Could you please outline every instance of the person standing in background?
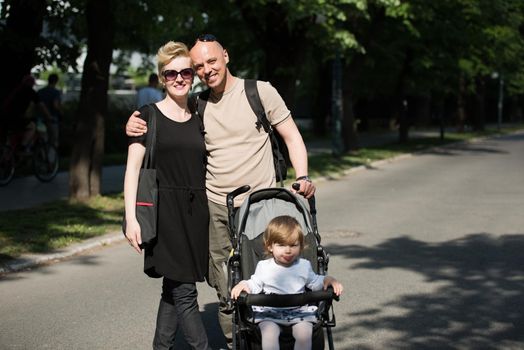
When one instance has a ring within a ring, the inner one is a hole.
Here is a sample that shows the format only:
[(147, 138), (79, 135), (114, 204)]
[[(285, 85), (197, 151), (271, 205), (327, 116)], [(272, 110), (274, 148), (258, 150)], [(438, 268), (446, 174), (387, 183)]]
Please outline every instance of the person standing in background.
[(163, 99), (163, 94), (158, 88), (159, 81), (157, 73), (152, 73), (149, 77), (148, 82), (148, 86), (141, 88), (137, 93), (136, 103), (136, 107), (139, 108), (143, 106), (151, 103), (155, 103)]
[(5, 131), (2, 129), (1, 141), (3, 142), (9, 131), (22, 134), (18, 151), (24, 154), (31, 154), (32, 141), (36, 131), (36, 126), (35, 119), (29, 111), (29, 107), (32, 105), (40, 111), (44, 118), (44, 122), (48, 126), (51, 116), (49, 112), (34, 89), (35, 81), (34, 77), (30, 74), (26, 74), (2, 104), (0, 115), (6, 118), (6, 126)]

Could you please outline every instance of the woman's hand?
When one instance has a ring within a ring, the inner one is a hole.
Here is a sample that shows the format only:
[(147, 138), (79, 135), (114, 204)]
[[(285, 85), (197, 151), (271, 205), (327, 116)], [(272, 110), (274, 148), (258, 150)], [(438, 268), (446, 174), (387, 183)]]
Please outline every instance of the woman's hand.
[(140, 226), (137, 220), (135, 219), (126, 219), (126, 237), (128, 240), (130, 245), (131, 245), (140, 255), (142, 251), (139, 245), (142, 243), (141, 238), (141, 231)]

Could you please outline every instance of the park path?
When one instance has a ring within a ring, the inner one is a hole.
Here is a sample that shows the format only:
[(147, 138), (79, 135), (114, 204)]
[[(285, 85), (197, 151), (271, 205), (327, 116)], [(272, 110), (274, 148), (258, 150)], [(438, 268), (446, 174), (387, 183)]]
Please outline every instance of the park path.
[[(30, 208), (40, 204), (59, 199), (65, 199), (68, 195), (68, 183), (69, 179), (68, 172), (60, 172), (54, 180), (48, 183), (42, 183), (33, 176), (27, 176), (13, 179), (13, 181), (6, 186), (0, 188), (0, 212), (8, 210), (17, 209)], [(123, 185), (125, 165), (105, 166), (102, 172), (102, 193), (106, 193), (119, 192), (123, 191)], [(379, 133), (361, 133), (359, 140), (361, 147), (366, 147), (376, 145), (384, 144), (395, 141), (397, 137), (397, 132), (383, 132)], [(309, 154), (327, 153), (331, 152), (331, 146), (329, 141), (314, 141), (307, 144)], [(437, 131), (414, 131), (411, 136), (413, 137), (436, 136)]]
[[(319, 182), (317, 196), (318, 220), (323, 244), (331, 255), (328, 273), (338, 277), (346, 287), (341, 302), (336, 303), (337, 324), (334, 335), (336, 349), (524, 349), (524, 217), (521, 210), (524, 206), (524, 131), (512, 135), (438, 148), (392, 161), (377, 162), (365, 170), (353, 172), (339, 179)], [(150, 349), (161, 281), (147, 278), (141, 273), (142, 259), (124, 243), (115, 243), (66, 260), (27, 271), (9, 274), (0, 279), (0, 330), (0, 349)], [(216, 297), (206, 284), (198, 284), (201, 310), (212, 346), (216, 348), (223, 346), (216, 320)], [(176, 349), (186, 349), (180, 340)]]

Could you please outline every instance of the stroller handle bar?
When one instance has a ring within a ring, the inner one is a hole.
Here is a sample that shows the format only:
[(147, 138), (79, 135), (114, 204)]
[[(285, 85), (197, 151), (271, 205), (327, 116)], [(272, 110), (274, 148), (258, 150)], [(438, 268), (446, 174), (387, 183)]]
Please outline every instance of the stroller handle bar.
[[(312, 217), (312, 219), (313, 229), (320, 243), (320, 237), (318, 234), (318, 227), (316, 219), (316, 212), (317, 214), (315, 196), (313, 195), (312, 197), (308, 199), (308, 203), (310, 208), (310, 213)], [(300, 189), (300, 184), (296, 182), (292, 184), (292, 188), (297, 191)]]
[(328, 290), (306, 292), (299, 294), (249, 294), (245, 292), (241, 293), (236, 302), (241, 305), (254, 306), (286, 307), (300, 306), (316, 302), (333, 299), (339, 302), (339, 297), (334, 292), (332, 288), (328, 288)]
[(228, 194), (226, 197), (226, 204), (228, 207), (231, 206), (233, 207), (234, 205), (234, 198), (239, 195), (243, 193), (247, 192), (252, 188), (248, 185), (243, 185), (245, 186), (242, 186), (229, 193)]
[[(308, 203), (310, 207), (310, 211), (313, 216), (317, 215), (316, 214), (316, 210), (315, 197), (314, 194), (312, 197), (308, 199)], [(292, 188), (297, 191), (300, 189), (300, 184), (296, 182), (292, 184)]]
[[(226, 204), (228, 211), (228, 222), (230, 230), (231, 239), (235, 247), (237, 244), (238, 237), (236, 233), (237, 229), (235, 223), (235, 210), (234, 201), (235, 197), (239, 195), (250, 191), (251, 187), (248, 185), (244, 185), (227, 194), (226, 199)], [(308, 199), (309, 209), (311, 216), (311, 220), (313, 232), (319, 244), (321, 242), (321, 238), (318, 232), (318, 227), (316, 218), (316, 214), (317, 214), (315, 197), (314, 195)], [(292, 184), (292, 188), (297, 192), (300, 188), (300, 184), (296, 182)]]
[(226, 204), (228, 211), (228, 223), (231, 230), (232, 239), (236, 247), (237, 241), (236, 243), (237, 238), (234, 233), (236, 230), (234, 219), (235, 214), (234, 207), (234, 198), (239, 195), (247, 192), (252, 188), (248, 185), (244, 185), (227, 194), (226, 199)]

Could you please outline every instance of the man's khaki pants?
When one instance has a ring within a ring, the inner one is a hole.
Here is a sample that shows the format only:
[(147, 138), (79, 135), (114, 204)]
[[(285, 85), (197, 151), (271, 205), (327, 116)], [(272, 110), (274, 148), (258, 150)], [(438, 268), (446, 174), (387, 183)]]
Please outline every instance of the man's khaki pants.
[(228, 225), (228, 214), (226, 205), (221, 205), (208, 201), (210, 214), (209, 233), (209, 269), (207, 283), (216, 290), (219, 301), (219, 305), (218, 320), (229, 346), (232, 342), (232, 309), (228, 307), (227, 299), (228, 295), (228, 285), (227, 261), (232, 248)]

